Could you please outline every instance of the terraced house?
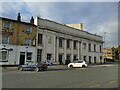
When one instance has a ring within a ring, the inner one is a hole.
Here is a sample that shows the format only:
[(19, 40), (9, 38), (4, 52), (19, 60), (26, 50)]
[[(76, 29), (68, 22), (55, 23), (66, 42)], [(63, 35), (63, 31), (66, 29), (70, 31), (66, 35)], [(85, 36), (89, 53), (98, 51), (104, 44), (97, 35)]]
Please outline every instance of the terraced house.
[(0, 32), (1, 36), (0, 43), (0, 64), (3, 65), (15, 65), (24, 64), (29, 61), (32, 61), (36, 59), (35, 56), (35, 51), (36, 53), (35, 46), (36, 30), (36, 25), (34, 25), (34, 21), (33, 16), (30, 21), (31, 22), (25, 22), (21, 21), (21, 18), (20, 13), (18, 13), (17, 20), (6, 18), (0, 17), (0, 26), (1, 24)]
[[(79, 29), (81, 28), (83, 29), (83, 27), (79, 27), (77, 26), (77, 28), (72, 25), (72, 27), (69, 27), (69, 25), (61, 24), (50, 20), (44, 19), (37, 17), (35, 20), (35, 25), (37, 25), (37, 36), (36, 40), (37, 50), (37, 61), (40, 62), (47, 59), (51, 60), (55, 63), (64, 64), (66, 63), (66, 60), (68, 60), (71, 62), (74, 60), (78, 59), (82, 59), (86, 61), (88, 63), (102, 63), (104, 62), (103, 57), (103, 39), (101, 36), (94, 34), (92, 34), (83, 30), (81, 30)], [(83, 26), (84, 25), (79, 25), (79, 26)]]

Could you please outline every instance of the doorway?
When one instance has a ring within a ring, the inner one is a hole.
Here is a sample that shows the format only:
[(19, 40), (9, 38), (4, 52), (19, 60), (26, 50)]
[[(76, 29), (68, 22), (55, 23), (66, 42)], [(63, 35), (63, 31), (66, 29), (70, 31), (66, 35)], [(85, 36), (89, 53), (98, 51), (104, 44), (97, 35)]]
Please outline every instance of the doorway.
[(24, 65), (25, 63), (25, 52), (20, 52), (20, 54), (19, 65)]
[(60, 65), (63, 64), (62, 59), (63, 54), (62, 56), (60, 53), (59, 58), (59, 63)]

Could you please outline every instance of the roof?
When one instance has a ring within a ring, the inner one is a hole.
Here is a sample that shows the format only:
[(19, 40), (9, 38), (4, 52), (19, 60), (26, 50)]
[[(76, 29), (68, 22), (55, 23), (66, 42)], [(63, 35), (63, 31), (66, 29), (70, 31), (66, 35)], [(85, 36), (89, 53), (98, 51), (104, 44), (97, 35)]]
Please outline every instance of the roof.
[(13, 22), (20, 23), (28, 25), (34, 26), (38, 27), (36, 25), (32, 25), (32, 24), (28, 22), (24, 22), (22, 21), (18, 22), (17, 20), (7, 18), (1, 17), (0, 16), (0, 21), (2, 19), (3, 20), (12, 21)]

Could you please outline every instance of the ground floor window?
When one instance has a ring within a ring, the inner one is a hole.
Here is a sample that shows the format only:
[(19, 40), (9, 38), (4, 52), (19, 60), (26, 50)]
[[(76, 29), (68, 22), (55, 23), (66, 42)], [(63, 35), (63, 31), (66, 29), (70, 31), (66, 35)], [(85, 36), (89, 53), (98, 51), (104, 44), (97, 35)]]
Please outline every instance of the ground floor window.
[(73, 60), (77, 60), (77, 55), (75, 53), (74, 58)]
[(91, 65), (91, 61), (92, 57), (90, 55), (89, 57), (89, 62)]
[(94, 63), (96, 63), (96, 57), (94, 57)]
[(41, 62), (42, 56), (42, 51), (43, 50), (39, 49), (37, 51), (37, 62)]
[(83, 59), (86, 63), (86, 56), (84, 56)]
[(52, 54), (47, 54), (47, 60), (51, 60), (51, 58)]
[(32, 59), (32, 52), (27, 52), (27, 61), (31, 61)]
[(1, 50), (0, 53), (0, 61), (3, 62), (7, 62), (8, 60), (8, 51), (5, 50)]
[(102, 63), (102, 56), (100, 56), (100, 63)]

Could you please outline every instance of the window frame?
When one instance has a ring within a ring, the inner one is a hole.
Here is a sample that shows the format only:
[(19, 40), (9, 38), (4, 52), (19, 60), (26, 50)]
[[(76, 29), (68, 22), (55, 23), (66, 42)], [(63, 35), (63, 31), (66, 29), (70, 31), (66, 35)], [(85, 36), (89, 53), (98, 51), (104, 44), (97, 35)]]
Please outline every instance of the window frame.
[(2, 56), (3, 56), (2, 53), (1, 52), (5, 51), (6, 53), (6, 59), (3, 60), (3, 58), (4, 57), (0, 58), (0, 62), (8, 62), (8, 50), (0, 50), (1, 57)]

